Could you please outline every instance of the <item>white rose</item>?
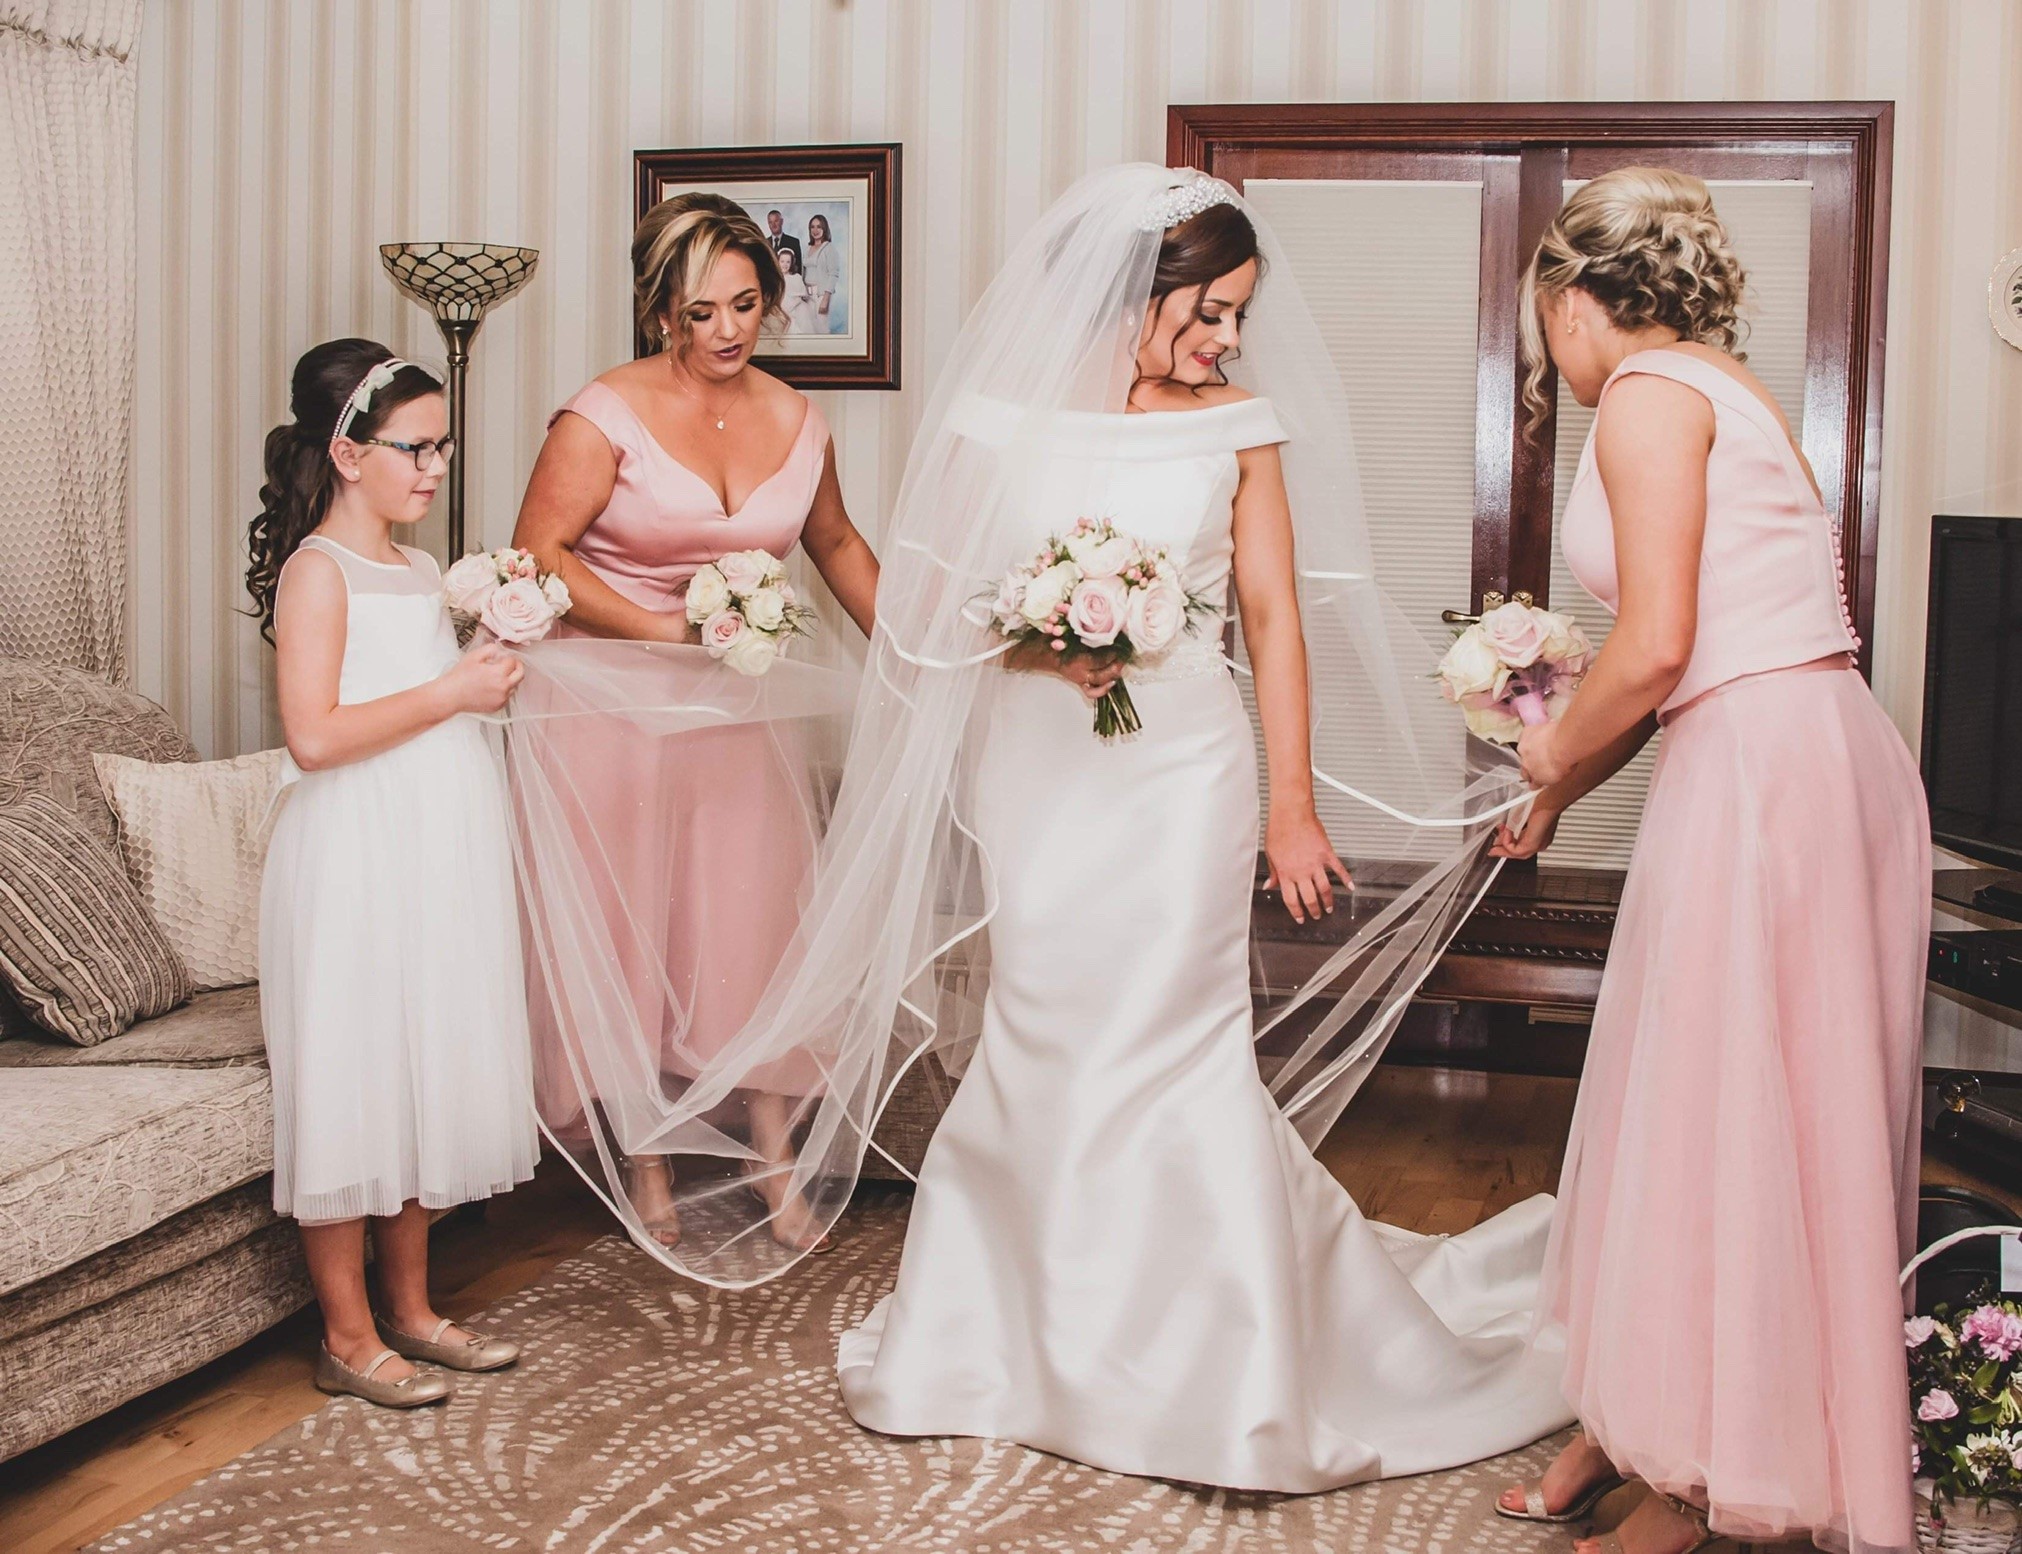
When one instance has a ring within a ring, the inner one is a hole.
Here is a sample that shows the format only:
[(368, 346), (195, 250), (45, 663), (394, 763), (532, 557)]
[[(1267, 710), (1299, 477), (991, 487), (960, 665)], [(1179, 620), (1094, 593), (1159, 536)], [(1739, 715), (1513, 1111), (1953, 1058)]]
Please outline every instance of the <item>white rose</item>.
[(541, 591), (551, 607), (558, 616), (566, 613), (572, 608), (573, 600), (563, 579), (557, 574), (550, 574), (540, 583)]
[(1062, 562), (1039, 573), (1025, 584), (1019, 609), (1026, 620), (1035, 625), (1044, 622), (1064, 605), (1080, 576), (1079, 568), (1069, 562)]
[(764, 632), (775, 632), (784, 624), (786, 609), (785, 602), (776, 588), (766, 586), (754, 591), (745, 602), (744, 613), (750, 624)]
[(1086, 576), (1092, 578), (1105, 578), (1117, 576), (1137, 558), (1138, 547), (1135, 541), (1124, 535), (1116, 535), (1089, 550), (1086, 556), (1076, 558)]
[(1463, 703), (1463, 716), (1469, 731), (1479, 738), (1502, 745), (1515, 745), (1523, 732), (1524, 725), (1520, 717), (1510, 710), (1506, 703), (1493, 702), (1485, 697), (1469, 699), (1469, 703)]
[(1186, 603), (1184, 593), (1174, 582), (1158, 581), (1149, 586), (1132, 590), (1127, 609), (1127, 636), (1136, 651), (1149, 654), (1158, 653), (1170, 646), (1184, 628), (1186, 620)]
[(1546, 625), (1546, 640), (1539, 657), (1545, 662), (1555, 666), (1565, 666), (1568, 673), (1580, 673), (1593, 653), (1590, 641), (1571, 615), (1554, 612), (1544, 612), (1543, 618)]
[(482, 611), (486, 599), (499, 585), (498, 569), (492, 557), (484, 553), (473, 553), (462, 558), (450, 567), (443, 580), (445, 598), (451, 608), (466, 614), (477, 615)]
[(1104, 542), (1101, 529), (1092, 525), (1079, 525), (1065, 537), (1061, 547), (1074, 562), (1085, 570), (1088, 558), (1094, 554)]
[(502, 642), (517, 644), (533, 642), (546, 635), (555, 618), (555, 612), (532, 579), (519, 578), (495, 587), (485, 600), (479, 617), (483, 625)]
[(697, 570), (690, 579), (686, 596), (686, 610), (690, 621), (700, 622), (717, 613), (729, 603), (730, 590), (721, 571), (714, 565), (704, 565)]
[(781, 652), (776, 640), (759, 631), (746, 630), (733, 642), (723, 656), (723, 661), (734, 671), (747, 676), (755, 677), (764, 675)]
[(1441, 661), (1438, 672), (1451, 699), (1457, 701), (1466, 696), (1484, 693), (1499, 694), (1507, 674), (1497, 653), (1480, 631), (1471, 627), (1458, 636)]
[(747, 596), (766, 584), (777, 562), (769, 553), (759, 550), (748, 550), (726, 554), (715, 565), (732, 593), (741, 597)]
[(1478, 626), (1479, 632), (1503, 663), (1513, 669), (1527, 668), (1540, 657), (1548, 636), (1548, 613), (1516, 601), (1511, 601), (1483, 614)]
[(1028, 581), (1027, 577), (1021, 570), (1006, 572), (992, 606), (992, 613), (1000, 625), (1008, 629), (1020, 625), (1022, 618), (1022, 602)]

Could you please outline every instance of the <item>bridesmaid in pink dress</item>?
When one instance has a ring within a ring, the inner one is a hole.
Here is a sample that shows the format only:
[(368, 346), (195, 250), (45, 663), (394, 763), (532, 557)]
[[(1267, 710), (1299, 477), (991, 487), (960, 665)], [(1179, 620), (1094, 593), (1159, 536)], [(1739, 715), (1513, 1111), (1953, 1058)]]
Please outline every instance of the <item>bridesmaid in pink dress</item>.
[[(574, 602), (560, 633), (649, 642), (694, 642), (685, 611), (687, 584), (698, 568), (735, 550), (762, 549), (783, 558), (799, 543), (849, 615), (867, 634), (872, 624), (878, 564), (844, 510), (828, 428), (811, 401), (750, 363), (763, 323), (777, 321), (783, 282), (764, 236), (739, 206), (713, 195), (686, 195), (663, 203), (641, 221), (632, 246), (640, 325), (662, 348), (594, 379), (555, 413), (526, 492), (513, 540), (563, 576)], [(795, 928), (797, 887), (809, 858), (804, 772), (764, 727), (734, 726), (666, 739), (628, 738), (619, 720), (598, 719), (547, 736), (567, 772), (556, 789), (582, 796), (576, 825), (608, 871), (600, 880), (613, 948), (662, 1074), (686, 1078), (742, 1028)], [(819, 1083), (812, 1064), (789, 1061), (754, 1073), (745, 1099), (752, 1145), (776, 1166), (757, 1178), (774, 1212), (773, 1233), (790, 1243), (807, 1233), (806, 1205), (784, 1199), (793, 1102)], [(554, 1129), (581, 1128), (582, 1091), (536, 1001), (537, 1084), (542, 1115)], [(657, 1240), (672, 1246), (680, 1238), (667, 1159), (658, 1155), (626, 1159), (627, 1193)]]
[(1609, 1537), (1578, 1548), (1680, 1554), (1718, 1534), (1755, 1540), (1802, 1538), (1861, 1554), (1912, 1548), (1911, 1443), (1898, 1271), (1914, 1244), (1922, 1009), (1931, 852), (1923, 792), (1911, 757), (1858, 673), (1831, 523), (1779, 409), (1732, 352), (1743, 277), (1701, 181), (1665, 170), (1623, 169), (1584, 185), (1545, 233), (1525, 287), (1534, 408), (1546, 350), (1577, 400), (1600, 409), (1564, 513), (1564, 553), (1578, 579), (1618, 618), (1611, 638), (1562, 722), (1526, 731), (1519, 751), (1540, 798), (1520, 832), (1497, 839), (1503, 857), (1535, 856), (1568, 805), (1610, 777), (1662, 726), (1664, 736), (1600, 994), (1547, 1258), (1544, 1315), (1567, 1329), (1566, 1393), (1585, 1428), (1538, 1484), (1509, 1490), (1498, 1509), (1515, 1518), (1574, 1521), (1623, 1476), (1656, 1490)]

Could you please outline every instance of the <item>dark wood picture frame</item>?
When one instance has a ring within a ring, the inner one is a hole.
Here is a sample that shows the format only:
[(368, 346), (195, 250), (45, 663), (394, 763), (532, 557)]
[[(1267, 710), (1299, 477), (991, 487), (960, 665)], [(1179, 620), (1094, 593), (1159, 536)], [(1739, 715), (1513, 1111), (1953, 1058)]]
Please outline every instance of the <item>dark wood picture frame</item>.
[[(761, 355), (757, 365), (780, 379), (802, 389), (899, 389), (901, 372), (901, 145), (872, 143), (645, 150), (634, 151), (635, 221), (666, 197), (686, 189), (769, 182), (800, 183), (832, 179), (866, 180), (869, 190), (865, 220), (866, 254), (867, 348), (861, 355)], [(635, 355), (648, 354), (645, 334), (635, 331)]]

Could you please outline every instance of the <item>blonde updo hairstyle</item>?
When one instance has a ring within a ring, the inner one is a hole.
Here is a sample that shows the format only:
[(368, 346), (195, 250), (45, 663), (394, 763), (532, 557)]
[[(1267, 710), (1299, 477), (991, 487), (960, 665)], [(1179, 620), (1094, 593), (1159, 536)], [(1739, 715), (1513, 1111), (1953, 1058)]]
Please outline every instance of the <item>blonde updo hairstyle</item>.
[(690, 301), (703, 289), (715, 264), (729, 252), (744, 253), (755, 269), (765, 324), (783, 323), (784, 281), (764, 233), (744, 210), (726, 197), (704, 193), (687, 193), (662, 201), (638, 222), (632, 245), (635, 309), (638, 326), (652, 352), (666, 349), (674, 342), (662, 333), (665, 319), (674, 318), (683, 350), (691, 328), (685, 314)]
[(1663, 167), (1623, 167), (1594, 178), (1571, 195), (1547, 228), (1521, 282), (1518, 316), (1526, 373), (1523, 394), (1533, 434), (1552, 408), (1543, 386), (1550, 360), (1544, 338), (1543, 308), (1550, 299), (1574, 287), (1590, 294), (1618, 329), (1637, 330), (1660, 324), (1674, 329), (1683, 340), (1711, 345), (1745, 360), (1737, 348), (1744, 328), (1739, 314), (1746, 278), (1704, 181)]

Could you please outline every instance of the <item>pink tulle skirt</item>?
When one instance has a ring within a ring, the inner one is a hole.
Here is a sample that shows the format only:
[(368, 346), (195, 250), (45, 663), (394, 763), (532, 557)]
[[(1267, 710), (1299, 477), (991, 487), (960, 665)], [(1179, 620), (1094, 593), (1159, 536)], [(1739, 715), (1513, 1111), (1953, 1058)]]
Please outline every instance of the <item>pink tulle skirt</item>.
[(1921, 1021), (1930, 899), (1930, 844), (1923, 789), (1904, 744), (1856, 673), (1835, 669), (1751, 676), (1687, 705), (1668, 723), (1600, 994), (1547, 1262), (1544, 1313), (1567, 1328), (1567, 1399), (1617, 1466), (1660, 1489), (1709, 1504), (1714, 1529), (1751, 1540), (1811, 1536), (1828, 1548), (1891, 1552), (1912, 1547), (1911, 1445), (1898, 1273), (1913, 1244), (1917, 1187)]

